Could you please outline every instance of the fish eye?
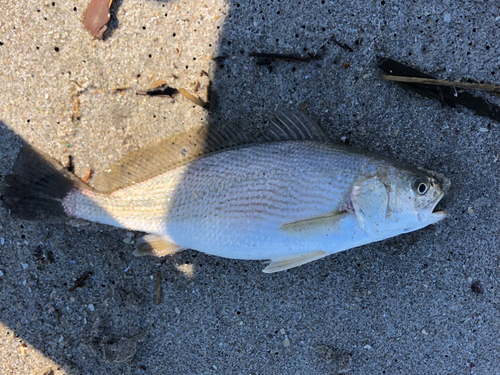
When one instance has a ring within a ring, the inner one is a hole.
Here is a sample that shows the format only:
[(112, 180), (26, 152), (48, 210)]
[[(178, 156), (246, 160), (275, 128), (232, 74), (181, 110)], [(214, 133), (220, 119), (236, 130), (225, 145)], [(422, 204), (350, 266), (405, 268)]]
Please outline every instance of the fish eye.
[(424, 195), (428, 192), (430, 185), (430, 184), (429, 180), (425, 177), (418, 177), (414, 179), (413, 184), (413, 189), (416, 193), (420, 195)]

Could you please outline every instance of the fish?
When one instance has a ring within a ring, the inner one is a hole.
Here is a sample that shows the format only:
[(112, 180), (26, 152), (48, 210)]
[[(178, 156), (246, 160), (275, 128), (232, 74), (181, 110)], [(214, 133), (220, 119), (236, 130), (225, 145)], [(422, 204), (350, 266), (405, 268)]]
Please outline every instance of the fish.
[(96, 178), (92, 188), (77, 178), (56, 161), (29, 145), (24, 145), (10, 175), (6, 179), (5, 204), (13, 216), (21, 219), (46, 220), (53, 216), (75, 218), (146, 233), (137, 243), (134, 256), (167, 256), (186, 249), (192, 249), (212, 255), (239, 260), (271, 260), (263, 272), (270, 273), (290, 269), (325, 257), (332, 254), (421, 229), (439, 222), (449, 215), (445, 210), (434, 211), (450, 186), (450, 181), (441, 174), (412, 166), (344, 144), (336, 144), (329, 139), (318, 124), (301, 111), (281, 110), (263, 129), (248, 135), (235, 124), (219, 128), (202, 127), (177, 134), (154, 145), (134, 151)]

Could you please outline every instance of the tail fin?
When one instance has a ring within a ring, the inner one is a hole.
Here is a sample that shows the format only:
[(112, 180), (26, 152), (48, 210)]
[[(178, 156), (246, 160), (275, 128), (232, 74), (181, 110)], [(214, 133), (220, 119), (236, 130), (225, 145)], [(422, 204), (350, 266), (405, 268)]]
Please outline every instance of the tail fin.
[(28, 220), (37, 220), (52, 217), (62, 217), (67, 215), (61, 201), (75, 187), (91, 189), (68, 171), (58, 162), (29, 145), (24, 145), (13, 168), (13, 174), (6, 177), (6, 187), (4, 191), (4, 204), (13, 217)]

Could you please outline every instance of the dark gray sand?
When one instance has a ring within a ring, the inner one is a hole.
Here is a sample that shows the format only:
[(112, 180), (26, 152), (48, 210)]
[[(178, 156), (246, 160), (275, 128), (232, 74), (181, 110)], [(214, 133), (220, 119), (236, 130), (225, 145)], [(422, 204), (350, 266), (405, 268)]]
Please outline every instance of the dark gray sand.
[[(4, 1), (0, 6), (0, 184), (11, 169), (23, 139), (64, 163), (71, 154), (77, 175), (82, 178), (91, 167), (96, 175), (129, 151), (164, 138), (181, 129), (203, 125), (236, 122), (249, 129), (261, 126), (278, 107), (304, 108), (337, 141), (346, 136), (352, 145), (446, 174), (453, 186), (439, 206), (450, 211), (449, 219), (418, 232), (340, 253), (301, 267), (277, 274), (263, 274), (264, 262), (227, 260), (189, 250), (164, 259), (134, 258), (131, 254), (139, 234), (88, 223), (50, 224), (13, 220), (0, 202), (0, 374), (246, 374), (499, 374), (499, 164), (499, 123), (460, 107), (453, 109), (379, 79), (377, 57), (390, 57), (442, 79), (500, 83), (500, 13), (497, 2), (456, 1), (446, 2), (389, 1), (186, 1), (114, 0), (110, 26), (103, 41), (93, 39), (80, 22), (88, 1)], [(208, 85), (212, 80), (214, 110), (208, 111), (179, 96), (173, 99), (135, 95), (159, 79), (205, 98)], [(323, 54), (322, 59), (311, 62), (274, 61), (269, 65), (257, 65), (252, 52)], [(161, 304), (155, 305), (156, 272), (161, 275)], [(80, 288), (67, 291), (87, 270), (92, 272)], [(487, 100), (500, 103), (493, 95), (477, 93)], [(349, 46), (352, 52), (330, 39)]]

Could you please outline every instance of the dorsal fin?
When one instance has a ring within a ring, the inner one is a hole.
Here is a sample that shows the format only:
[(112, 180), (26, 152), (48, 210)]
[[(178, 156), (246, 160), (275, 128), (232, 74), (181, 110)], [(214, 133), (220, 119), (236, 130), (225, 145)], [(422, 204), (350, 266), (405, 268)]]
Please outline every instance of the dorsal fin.
[(301, 111), (295, 111), (283, 110), (278, 112), (264, 135), (261, 137), (263, 141), (274, 141), (272, 142), (287, 140), (302, 140), (329, 141), (323, 130), (315, 122)]
[(253, 135), (245, 133), (238, 125), (229, 125), (222, 128), (205, 126), (200, 128), (179, 133), (158, 143), (129, 153), (123, 159), (116, 163), (105, 173), (98, 176), (94, 183), (94, 187), (101, 192), (108, 193), (149, 179), (167, 171), (212, 153), (259, 142), (273, 142), (299, 140), (327, 141), (328, 140), (319, 126), (302, 112), (296, 111), (283, 110), (278, 112), (263, 135)]

